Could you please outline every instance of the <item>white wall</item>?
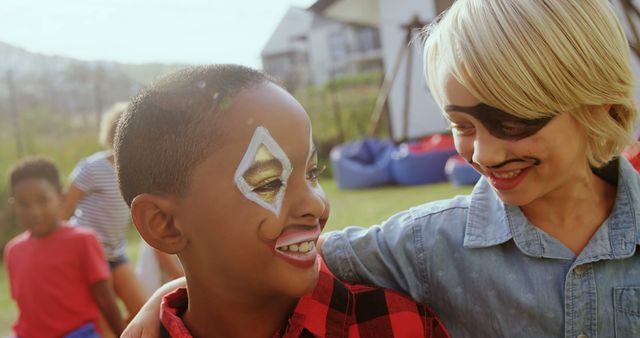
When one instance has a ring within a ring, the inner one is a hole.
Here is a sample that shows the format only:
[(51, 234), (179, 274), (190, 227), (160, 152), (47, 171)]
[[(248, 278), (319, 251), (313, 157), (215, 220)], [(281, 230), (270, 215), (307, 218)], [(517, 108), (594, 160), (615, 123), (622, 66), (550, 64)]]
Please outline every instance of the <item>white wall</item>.
[[(635, 93), (636, 104), (640, 104), (640, 58), (636, 54), (632, 52), (632, 68), (634, 72), (636, 78)], [(614, 7), (627, 35), (632, 37), (631, 30), (622, 9), (621, 4), (617, 1), (614, 2)], [(640, 118), (636, 129), (636, 136), (640, 138)], [(636, 29), (640, 30), (639, 22), (636, 20)], [(637, 5), (635, 6), (640, 6), (640, 2), (636, 1), (633, 2)]]
[[(364, 51), (359, 51), (359, 42), (358, 37), (359, 26), (351, 25), (321, 17), (317, 17), (314, 22), (308, 34), (309, 57), (309, 61), (312, 73), (313, 83), (320, 85), (326, 83), (332, 76), (336, 76), (356, 73), (363, 62), (374, 60), (381, 60), (383, 52), (379, 49)], [(346, 49), (346, 54), (340, 59), (334, 59), (332, 46), (330, 41), (332, 34), (338, 34), (343, 37)]]
[[(397, 140), (404, 137), (415, 138), (428, 134), (445, 130), (447, 125), (434, 101), (428, 93), (423, 74), (423, 65), (420, 45), (418, 41), (412, 48), (414, 54), (411, 89), (408, 135), (403, 135), (403, 119), (405, 78), (406, 70), (406, 57), (401, 66), (390, 94), (389, 103), (392, 128), (392, 137)], [(423, 22), (430, 22), (435, 16), (435, 5), (433, 0), (379, 0), (379, 19), (386, 74), (390, 74), (400, 47), (405, 43), (405, 33), (401, 26), (409, 22), (414, 15), (418, 15)], [(640, 58), (633, 53), (632, 58), (632, 65), (636, 80), (635, 96), (638, 103), (640, 103)], [(628, 33), (629, 28), (618, 2), (614, 2), (620, 20)], [(640, 136), (640, 119), (637, 128), (637, 132)]]
[[(407, 58), (406, 56), (401, 65), (390, 94), (389, 103), (392, 131), (392, 137), (397, 140), (404, 138), (415, 138), (445, 130), (447, 125), (439, 109), (427, 89), (423, 73), (423, 66), (420, 42), (412, 45), (411, 50), (413, 54), (411, 82), (408, 134), (403, 136), (404, 106), (404, 100)], [(380, 30), (385, 63), (385, 72), (390, 75), (399, 50), (405, 42), (405, 31), (401, 26), (410, 22), (414, 15), (418, 15), (422, 21), (429, 22), (434, 17), (435, 9), (432, 0), (379, 0)]]
[[(637, 55), (633, 54), (632, 57), (632, 66), (635, 76), (636, 83), (635, 88), (635, 95), (636, 105), (640, 104), (640, 60)], [(640, 117), (637, 122), (636, 133), (636, 137), (640, 139)]]
[[(430, 22), (435, 16), (435, 4), (433, 0), (377, 0), (377, 9), (373, 4), (373, 0), (338, 1), (345, 8), (334, 8), (332, 13), (337, 17), (340, 12), (343, 16), (347, 13), (357, 13), (356, 17), (349, 16), (346, 20), (357, 20), (360, 16), (362, 22), (377, 22), (371, 18), (378, 14), (378, 19), (384, 62), (385, 72), (390, 76), (399, 50), (405, 42), (405, 32), (401, 26), (410, 22), (414, 15), (418, 15), (423, 22)], [(406, 62), (406, 57), (401, 64), (389, 97), (389, 105), (392, 128), (391, 132), (394, 139), (415, 138), (445, 130), (447, 125), (439, 109), (428, 92), (424, 79), (421, 47), (418, 43), (412, 47), (413, 56), (412, 79), (410, 94), (409, 120), (407, 136), (403, 134)], [(633, 70), (637, 79), (635, 92), (636, 100), (640, 103), (640, 59), (634, 54), (632, 62)], [(618, 1), (614, 1), (623, 25), (628, 26), (621, 14)], [(640, 120), (637, 131), (640, 133)]]
[(309, 61), (312, 72), (312, 82), (318, 85), (326, 83), (329, 80), (334, 67), (329, 42), (329, 37), (331, 33), (339, 31), (344, 31), (344, 25), (340, 23), (333, 21), (320, 18), (321, 19), (316, 19), (308, 35), (309, 51)]

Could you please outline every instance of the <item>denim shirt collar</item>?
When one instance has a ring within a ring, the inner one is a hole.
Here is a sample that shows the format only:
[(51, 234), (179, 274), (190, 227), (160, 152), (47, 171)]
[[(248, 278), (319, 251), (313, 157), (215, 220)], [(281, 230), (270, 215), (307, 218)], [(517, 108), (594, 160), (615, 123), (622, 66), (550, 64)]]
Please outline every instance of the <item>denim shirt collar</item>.
[(465, 235), (463, 245), (470, 248), (477, 248), (493, 246), (503, 243), (511, 239), (512, 235), (510, 230), (504, 203), (501, 201), (488, 182), (482, 177), (476, 185), (470, 197), (468, 216), (465, 228)]
[[(483, 177), (475, 187), (470, 197), (469, 210), (465, 231), (464, 246), (468, 248), (481, 248), (499, 245), (513, 239), (515, 243), (522, 252), (532, 257), (566, 258), (575, 258), (569, 250), (549, 250), (549, 240), (550, 236), (529, 223), (519, 207), (503, 203), (488, 182)], [(616, 200), (612, 212), (595, 234), (577, 259), (583, 263), (604, 259), (625, 258), (634, 254), (636, 245), (640, 245), (640, 177), (626, 159), (620, 158), (618, 162), (618, 179)]]

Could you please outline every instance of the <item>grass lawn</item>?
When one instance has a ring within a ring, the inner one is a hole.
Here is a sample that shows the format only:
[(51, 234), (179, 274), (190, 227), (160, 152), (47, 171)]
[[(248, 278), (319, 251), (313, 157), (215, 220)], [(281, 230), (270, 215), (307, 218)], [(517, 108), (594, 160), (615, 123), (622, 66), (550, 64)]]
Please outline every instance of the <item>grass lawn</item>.
[[(443, 184), (403, 187), (393, 186), (367, 190), (345, 191), (337, 189), (334, 180), (323, 180), (322, 184), (332, 204), (331, 209), (331, 217), (326, 227), (327, 230), (333, 230), (340, 229), (348, 225), (368, 225), (380, 223), (393, 214), (409, 207), (421, 204), (425, 202), (452, 197), (456, 195), (470, 193), (471, 187), (456, 188), (448, 184)], [(0, 336), (10, 335), (10, 329), (17, 316), (17, 309), (10, 297), (4, 267), (0, 271)], [(136, 231), (132, 229), (130, 237), (129, 255), (134, 262), (137, 257), (139, 241)]]

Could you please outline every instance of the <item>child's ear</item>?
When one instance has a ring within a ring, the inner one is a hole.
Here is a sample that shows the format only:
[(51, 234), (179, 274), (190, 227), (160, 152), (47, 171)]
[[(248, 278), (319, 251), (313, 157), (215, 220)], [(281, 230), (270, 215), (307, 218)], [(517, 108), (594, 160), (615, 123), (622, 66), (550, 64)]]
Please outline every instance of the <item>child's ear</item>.
[(174, 213), (176, 206), (176, 198), (169, 196), (162, 196), (151, 194), (141, 194), (134, 198), (131, 205), (131, 212), (132, 220), (138, 231), (145, 241), (151, 246), (161, 251), (171, 254), (179, 253), (187, 245), (187, 239), (179, 227), (177, 227), (174, 221)]

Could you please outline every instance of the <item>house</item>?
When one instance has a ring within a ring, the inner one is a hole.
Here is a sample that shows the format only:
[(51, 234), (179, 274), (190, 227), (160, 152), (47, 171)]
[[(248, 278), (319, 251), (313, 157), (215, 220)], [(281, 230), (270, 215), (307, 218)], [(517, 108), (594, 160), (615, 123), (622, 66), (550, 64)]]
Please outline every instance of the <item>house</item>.
[(394, 78), (389, 89), (387, 101), (391, 136), (395, 141), (419, 138), (423, 136), (445, 131), (448, 125), (442, 116), (437, 105), (428, 92), (423, 75), (423, 65), (419, 42), (410, 44), (406, 37), (413, 39), (418, 31), (414, 29), (429, 22), (442, 10), (447, 8), (454, 0), (318, 0), (309, 9), (317, 14), (354, 25), (363, 25), (379, 28), (384, 69), (387, 78)]
[(337, 76), (352, 74), (368, 71), (382, 71), (382, 53), (378, 29), (369, 25), (347, 23), (320, 16), (301, 8), (291, 7), (287, 12), (274, 32), (261, 53), (263, 68), (265, 72), (283, 81), (288, 89), (292, 89), (300, 85), (311, 84), (321, 85)]
[[(407, 28), (411, 22), (427, 24), (452, 4), (455, 0), (318, 0), (309, 8), (316, 13), (340, 21), (378, 27), (380, 31), (384, 65), (386, 76), (395, 76), (388, 95), (389, 118), (392, 138), (397, 141), (416, 138), (445, 130), (446, 123), (433, 99), (429, 94), (423, 76), (423, 65), (419, 44), (414, 43), (407, 54), (401, 55), (400, 51), (407, 45)], [(640, 16), (638, 0), (613, 0), (613, 4), (628, 36), (634, 41), (634, 30), (639, 31)], [(640, 78), (640, 55), (636, 52), (632, 58), (632, 67), (637, 79)], [(637, 102), (640, 102), (640, 86), (636, 85), (635, 94)], [(640, 122), (636, 131), (640, 135)], [(636, 45), (640, 46), (640, 41), (635, 41)]]
[(383, 63), (379, 33), (377, 28), (365, 25), (345, 23), (320, 16), (315, 16), (311, 29), (308, 34), (309, 50), (309, 59), (312, 75), (312, 83), (320, 85), (337, 76), (360, 73), (370, 71), (382, 71)]
[(304, 9), (295, 7), (290, 7), (263, 49), (261, 55), (263, 70), (268, 74), (282, 81), (285, 87), (290, 90), (300, 85), (310, 83), (309, 52), (307, 38), (313, 22), (314, 15)]

